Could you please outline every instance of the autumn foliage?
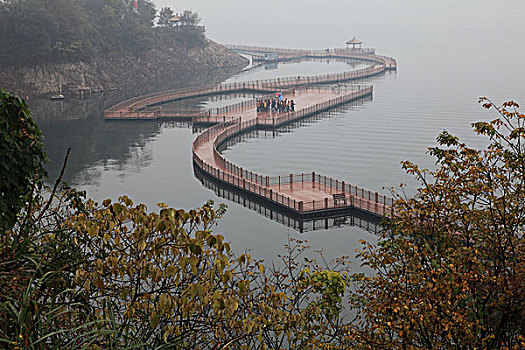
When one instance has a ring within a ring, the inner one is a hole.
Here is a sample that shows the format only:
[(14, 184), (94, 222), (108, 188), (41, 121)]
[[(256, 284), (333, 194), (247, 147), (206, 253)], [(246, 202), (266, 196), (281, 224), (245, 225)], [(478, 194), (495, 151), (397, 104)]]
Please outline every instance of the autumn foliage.
[[(349, 257), (321, 265), (311, 258), (306, 242), (290, 239), (279, 262), (270, 264), (255, 260), (248, 254), (234, 255), (224, 237), (212, 230), (225, 211), (223, 204), (215, 208), (211, 202), (193, 210), (174, 209), (160, 203), (157, 211), (152, 211), (124, 196), (98, 204), (85, 198), (83, 193), (58, 183), (44, 197), (38, 189), (40, 178), (32, 175), (40, 168), (28, 168), (23, 185), (24, 195), (10, 217), (14, 218), (0, 237), (0, 347), (22, 349), (330, 349), (525, 349), (525, 247), (524, 243), (525, 199), (525, 115), (519, 113), (517, 104), (509, 101), (498, 108), (488, 99), (480, 99), (484, 107), (498, 112), (494, 121), (473, 123), (475, 133), (488, 137), (489, 145), (484, 149), (472, 149), (445, 130), (438, 138), (439, 146), (428, 151), (436, 158), (436, 170), (429, 171), (407, 161), (402, 166), (422, 183), (414, 197), (397, 194), (393, 216), (389, 218), (378, 244), (365, 244), (357, 256), (373, 271), (369, 274), (349, 273)], [(29, 119), (26, 130), (38, 140), (41, 133)], [(29, 118), (24, 103), (18, 103), (21, 115)]]
[(422, 183), (415, 197), (407, 198), (398, 194), (393, 216), (380, 242), (377, 246), (366, 245), (359, 255), (376, 273), (373, 277), (354, 276), (358, 287), (353, 299), (353, 305), (361, 310), (359, 322), (349, 327), (349, 341), (360, 348), (379, 349), (494, 349), (507, 348), (520, 349), (525, 346), (525, 246), (524, 237), (525, 203), (525, 115), (519, 113), (516, 102), (506, 102), (499, 108), (486, 98), (482, 98), (483, 107), (497, 111), (498, 116), (490, 122), (473, 123), (474, 132), (489, 137), (489, 147), (481, 150), (470, 148), (445, 130), (438, 138), (439, 147), (430, 148), (429, 153), (436, 158), (437, 169), (433, 171), (422, 169), (407, 161), (402, 166)]

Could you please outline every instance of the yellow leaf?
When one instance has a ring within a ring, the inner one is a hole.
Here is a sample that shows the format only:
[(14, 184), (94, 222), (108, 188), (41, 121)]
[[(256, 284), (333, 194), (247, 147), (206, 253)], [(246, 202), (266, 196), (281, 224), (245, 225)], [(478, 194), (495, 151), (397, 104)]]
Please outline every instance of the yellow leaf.
[(155, 329), (158, 325), (160, 322), (160, 316), (156, 315), (157, 314), (152, 314), (150, 317), (150, 324), (152, 329)]

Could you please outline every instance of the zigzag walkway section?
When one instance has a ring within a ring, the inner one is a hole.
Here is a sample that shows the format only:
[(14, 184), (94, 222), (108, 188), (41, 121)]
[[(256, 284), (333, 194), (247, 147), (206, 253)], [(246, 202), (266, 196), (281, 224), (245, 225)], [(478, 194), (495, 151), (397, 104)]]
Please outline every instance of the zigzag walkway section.
[(225, 123), (218, 124), (206, 130), (195, 139), (193, 145), (193, 159), (196, 166), (210, 176), (224, 183), (250, 193), (286, 210), (298, 213), (304, 216), (315, 217), (335, 215), (353, 209), (358, 209), (379, 217), (389, 214), (392, 203), (392, 199), (379, 193), (357, 187), (351, 184), (313, 172), (275, 176), (267, 176), (247, 170), (225, 159), (218, 150), (223, 143), (240, 134), (261, 127), (277, 127), (289, 122), (310, 116), (363, 97), (372, 93), (372, 87), (352, 91), (340, 92), (329, 90), (315, 89), (320, 91), (296, 92), (294, 98), (298, 105), (305, 106), (295, 112), (270, 117), (266, 113), (257, 115), (256, 109), (251, 109), (241, 112), (239, 116)]
[[(355, 86), (335, 89), (329, 86), (313, 85), (318, 84), (328, 84), (364, 78), (380, 74), (395, 65), (395, 60), (375, 55), (367, 55), (366, 60), (374, 63), (369, 67), (355, 71), (324, 75), (274, 79), (240, 83), (223, 84), (209, 87), (167, 91), (141, 96), (119, 103), (104, 112), (104, 119), (112, 121), (190, 119), (195, 123), (215, 124), (196, 137), (193, 143), (193, 161), (195, 166), (206, 175), (225, 185), (237, 189), (290, 213), (303, 217), (322, 217), (338, 215), (357, 210), (378, 218), (383, 217), (391, 213), (393, 202), (392, 198), (354, 185), (313, 172), (275, 176), (267, 176), (249, 171), (226, 160), (218, 150), (222, 144), (240, 134), (259, 128), (276, 128), (355, 100), (363, 98), (372, 94), (373, 86)], [(273, 93), (277, 90), (281, 90), (286, 98), (294, 100), (299, 110), (287, 113), (267, 112), (257, 112), (255, 99), (207, 111), (170, 111), (162, 109), (162, 104), (172, 101), (229, 93), (258, 93), (263, 95)], [(305, 56), (305, 52), (281, 52), (282, 57)], [(334, 51), (332, 55), (336, 54), (349, 59), (362, 55), (338, 53)], [(326, 52), (309, 51), (306, 56), (322, 55), (328, 57)]]

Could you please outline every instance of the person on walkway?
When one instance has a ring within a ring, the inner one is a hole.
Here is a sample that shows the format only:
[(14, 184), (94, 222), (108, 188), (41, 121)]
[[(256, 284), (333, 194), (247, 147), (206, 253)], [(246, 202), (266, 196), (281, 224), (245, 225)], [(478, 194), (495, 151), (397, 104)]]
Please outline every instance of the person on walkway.
[(295, 110), (295, 104), (293, 98), (290, 102), (291, 107), (291, 111), (294, 112)]

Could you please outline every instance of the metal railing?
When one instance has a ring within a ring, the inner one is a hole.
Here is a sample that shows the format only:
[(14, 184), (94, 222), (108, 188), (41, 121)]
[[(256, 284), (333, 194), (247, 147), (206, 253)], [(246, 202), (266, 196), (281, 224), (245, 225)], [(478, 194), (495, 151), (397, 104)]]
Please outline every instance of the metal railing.
[[(191, 112), (194, 122), (218, 122), (214, 126), (207, 129), (195, 138), (192, 149), (194, 162), (201, 170), (218, 179), (267, 199), (273, 202), (299, 212), (305, 212), (353, 206), (381, 216), (389, 214), (393, 203), (393, 198), (315, 173), (290, 174), (281, 176), (267, 176), (249, 171), (225, 159), (218, 150), (219, 146), (228, 139), (259, 125), (270, 125), (274, 127), (303, 118), (372, 93), (373, 87), (369, 86), (353, 91), (313, 106), (272, 118), (259, 118), (243, 121), (238, 113), (254, 107), (255, 100), (245, 101), (200, 113)], [(272, 49), (281, 54), (300, 55), (315, 57), (333, 57), (339, 55), (344, 58), (357, 58), (375, 62), (369, 67), (355, 71), (323, 75), (290, 77), (223, 84), (199, 88), (178, 89), (140, 96), (122, 102), (105, 111), (104, 116), (108, 119), (138, 119), (153, 120), (173, 116), (177, 113), (187, 113), (187, 111), (146, 110), (150, 106), (173, 100), (210, 95), (220, 93), (248, 91), (271, 92), (276, 90), (316, 84), (326, 84), (369, 77), (380, 73), (396, 64), (394, 59), (381, 56), (350, 53), (345, 50), (339, 51)], [(325, 192), (326, 198), (308, 201), (299, 201), (280, 192), (281, 186), (292, 186), (298, 183)], [(207, 163), (199, 153), (206, 142), (211, 148), (214, 164)], [(330, 197), (336, 193), (343, 193), (348, 195), (346, 204), (337, 203)]]
[[(334, 57), (360, 59), (373, 62), (376, 64), (359, 70), (324, 75), (289, 77), (253, 81), (249, 82), (237, 82), (193, 88), (171, 90), (138, 96), (114, 105), (104, 112), (104, 118), (109, 119), (155, 119), (156, 115), (150, 111), (142, 111), (150, 106), (176, 100), (223, 93), (247, 91), (271, 92), (277, 88), (290, 88), (296, 86), (315, 84), (328, 84), (343, 81), (360, 79), (370, 77), (381, 73), (386, 70), (396, 66), (396, 61), (392, 58), (384, 56), (352, 53), (346, 49), (334, 49), (328, 52), (321, 50), (298, 50), (254, 47), (250, 46), (230, 45), (230, 49), (234, 47), (255, 50), (272, 50), (277, 53), (306, 56), (319, 58)], [(216, 115), (224, 112), (217, 111)], [(230, 106), (221, 108), (226, 110)]]
[[(266, 176), (245, 169), (225, 159), (218, 150), (219, 145), (228, 139), (254, 127), (261, 122), (260, 118), (242, 122), (239, 117), (228, 122), (219, 124), (205, 131), (194, 140), (193, 147), (193, 157), (195, 162), (203, 171), (220, 180), (298, 212), (305, 212), (338, 208), (352, 206), (379, 215), (384, 216), (390, 213), (393, 202), (393, 198), (353, 185), (314, 172), (273, 176)], [(300, 119), (306, 115), (318, 112), (356, 98), (361, 97), (372, 92), (372, 87), (366, 87), (342, 96), (284, 116), (287, 120)], [(326, 192), (327, 196), (321, 200), (299, 201), (280, 192), (281, 186), (299, 184)], [(215, 164), (208, 164), (199, 154), (198, 149), (203, 143), (212, 141), (212, 151)], [(336, 204), (331, 197), (334, 193), (343, 193), (348, 195), (347, 204)]]
[(373, 54), (376, 50), (373, 48), (358, 48), (354, 49), (348, 48), (324, 49), (315, 50), (307, 49), (287, 49), (271, 47), (266, 47), (245, 45), (223, 44), (223, 46), (231, 50), (238, 51), (257, 53), (273, 53), (285, 55), (298, 55), (319, 54), (340, 53), (344, 53), (351, 54), (360, 53)]
[(330, 108), (335, 106), (340, 105), (365, 96), (371, 94), (373, 91), (373, 86), (368, 86), (363, 88), (359, 85), (359, 89), (341, 96), (310, 107), (299, 110), (296, 112), (285, 113), (284, 115), (279, 115), (273, 118), (257, 118), (257, 123), (260, 125), (267, 125), (278, 126), (292, 121), (297, 120)]

